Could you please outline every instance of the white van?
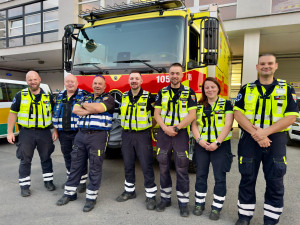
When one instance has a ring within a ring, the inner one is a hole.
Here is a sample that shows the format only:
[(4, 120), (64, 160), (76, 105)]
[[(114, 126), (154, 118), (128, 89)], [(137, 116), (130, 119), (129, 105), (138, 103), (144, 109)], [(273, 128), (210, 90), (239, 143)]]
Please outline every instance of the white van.
[[(0, 138), (3, 138), (7, 136), (7, 122), (9, 113), (13, 98), (14, 98), (15, 94), (23, 89), (28, 87), (27, 83), (25, 81), (21, 81), (5, 79), (0, 79)], [(41, 83), (40, 86), (44, 91), (46, 93), (52, 93), (50, 87), (46, 84)], [(15, 135), (19, 133), (18, 126), (15, 126), (14, 131)]]

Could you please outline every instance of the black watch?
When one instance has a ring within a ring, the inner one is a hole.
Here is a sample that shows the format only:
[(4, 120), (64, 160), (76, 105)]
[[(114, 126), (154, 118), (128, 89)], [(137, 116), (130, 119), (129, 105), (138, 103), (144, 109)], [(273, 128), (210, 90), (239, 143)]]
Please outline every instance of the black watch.
[(174, 131), (178, 133), (179, 132), (179, 128), (175, 126), (174, 129)]
[(216, 144), (219, 148), (221, 145), (221, 143), (217, 141), (215, 141)]

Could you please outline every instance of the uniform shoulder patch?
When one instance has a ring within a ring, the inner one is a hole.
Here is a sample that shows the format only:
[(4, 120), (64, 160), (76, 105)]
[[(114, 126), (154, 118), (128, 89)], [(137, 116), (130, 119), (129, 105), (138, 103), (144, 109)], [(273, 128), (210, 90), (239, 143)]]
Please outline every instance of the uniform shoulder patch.
[(243, 94), (239, 93), (236, 98), (236, 102), (240, 101), (242, 99), (242, 95)]

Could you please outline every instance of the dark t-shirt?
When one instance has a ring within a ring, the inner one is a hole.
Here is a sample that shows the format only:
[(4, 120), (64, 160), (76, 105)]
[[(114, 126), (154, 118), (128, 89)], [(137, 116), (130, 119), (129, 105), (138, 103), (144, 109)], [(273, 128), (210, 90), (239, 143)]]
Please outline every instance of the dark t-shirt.
[[(18, 113), (20, 111), (21, 97), (21, 92), (23, 91), (19, 91), (15, 96), (12, 102), (11, 108), (11, 112)], [(40, 92), (40, 93), (36, 95), (33, 96), (35, 96), (35, 100), (36, 102), (40, 101), (41, 98), (41, 94), (44, 93), (45, 93), (43, 89), (41, 87)], [(48, 94), (50, 95), (50, 102), (52, 110), (53, 110), (55, 104), (54, 101), (52, 94)]]

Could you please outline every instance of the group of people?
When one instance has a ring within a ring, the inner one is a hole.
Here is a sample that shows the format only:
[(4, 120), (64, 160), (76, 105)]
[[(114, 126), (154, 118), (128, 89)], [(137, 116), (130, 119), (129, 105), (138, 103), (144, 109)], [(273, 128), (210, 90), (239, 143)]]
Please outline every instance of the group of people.
[[(120, 203), (136, 197), (135, 186), (135, 159), (138, 158), (143, 172), (147, 209), (162, 212), (171, 205), (172, 183), (170, 169), (172, 154), (176, 169), (176, 190), (180, 214), (183, 218), (189, 216), (189, 177), (188, 173), (189, 159), (189, 126), (196, 141), (193, 158), (197, 170), (196, 174), (194, 215), (200, 216), (205, 209), (205, 200), (207, 193), (207, 181), (210, 163), (212, 164), (215, 182), (213, 201), (209, 218), (218, 221), (225, 200), (226, 192), (226, 173), (230, 171), (233, 158), (230, 141), (233, 119), (237, 120), (242, 131), (238, 147), (238, 159), (241, 176), (238, 199), (238, 218), (236, 225), (249, 224), (254, 212), (256, 199), (255, 194), (255, 186), (260, 164), (262, 162), (267, 186), (265, 195), (264, 214), (264, 224), (277, 224), (283, 209), (283, 196), (284, 192), (283, 177), (286, 171), (286, 140), (285, 131), (295, 121), (298, 114), (297, 101), (294, 89), (283, 80), (273, 78), (278, 66), (275, 55), (267, 54), (260, 57), (256, 67), (260, 78), (254, 82), (244, 85), (237, 96), (235, 107), (229, 101), (219, 96), (221, 89), (217, 79), (207, 77), (202, 86), (202, 96), (198, 103), (195, 92), (190, 88), (180, 84), (183, 77), (182, 65), (178, 63), (172, 64), (169, 70), (170, 85), (160, 90), (155, 97), (141, 87), (143, 81), (139, 71), (132, 71), (129, 75), (130, 90), (123, 94), (120, 110), (120, 119), (122, 128), (122, 150), (125, 171), (124, 192), (115, 199)], [(36, 146), (40, 155), (45, 187), (50, 191), (54, 190), (51, 154), (54, 150), (53, 140), (59, 139), (67, 170), (67, 180), (64, 186), (64, 195), (57, 201), (56, 205), (64, 205), (77, 198), (77, 192), (86, 192), (86, 202), (82, 211), (87, 212), (94, 208), (101, 182), (104, 155), (112, 122), (114, 107), (114, 98), (105, 91), (105, 76), (95, 76), (93, 83), (93, 94), (77, 88), (77, 78), (70, 74), (65, 77), (65, 90), (58, 94), (55, 104), (51, 96), (38, 87), (41, 81), (37, 72), (31, 71), (25, 76), (29, 87), (16, 94), (12, 104), (8, 122), (8, 141), (13, 144), (15, 140), (13, 128), (17, 118), (20, 128), (17, 156), (20, 160), (19, 181), (22, 197), (30, 196), (30, 170), (33, 153)], [(157, 136), (156, 152), (160, 170), (160, 201), (156, 202), (157, 187), (153, 168), (153, 151), (151, 129), (156, 123), (160, 126)], [(50, 128), (52, 121), (55, 128), (51, 136)], [(86, 188), (87, 176), (90, 182)]]

